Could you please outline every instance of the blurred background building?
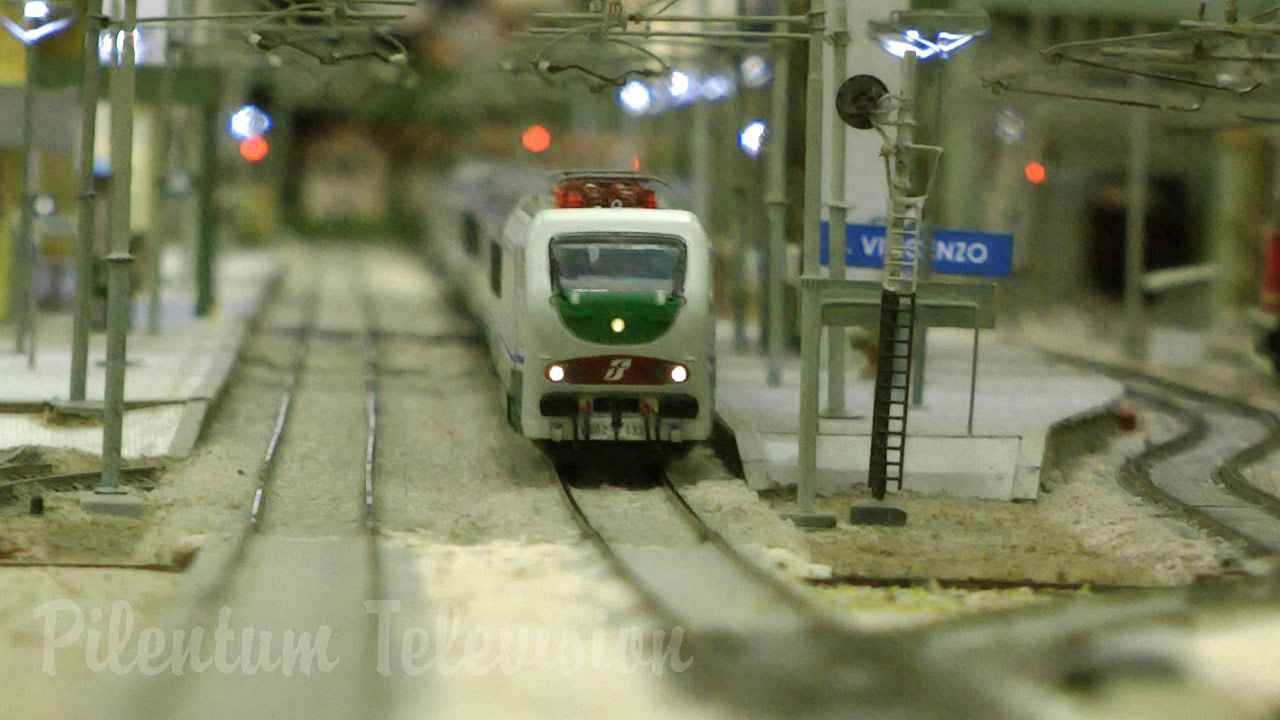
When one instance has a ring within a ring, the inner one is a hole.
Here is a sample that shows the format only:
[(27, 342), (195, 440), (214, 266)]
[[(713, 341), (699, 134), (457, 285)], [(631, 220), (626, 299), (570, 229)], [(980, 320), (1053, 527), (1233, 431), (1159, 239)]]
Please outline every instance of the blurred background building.
[[(766, 231), (762, 142), (786, 148), (791, 243), (798, 243), (804, 156), (806, 43), (731, 42), (672, 36), (628, 44), (595, 42), (565, 24), (536, 19), (538, 12), (586, 12), (604, 4), (537, 0), (425, 0), (407, 5), (270, 0), (142, 0), (131, 228), (145, 242), (173, 245), (180, 273), (195, 274), (200, 242), (262, 242), (286, 232), (307, 235), (364, 232), (415, 243), (426, 239), (430, 203), (451, 169), (466, 161), (529, 170), (599, 167), (642, 169), (668, 178), (677, 197), (701, 212), (717, 243), (721, 274), (746, 267), (753, 295)], [(850, 73), (874, 73), (896, 86), (896, 63), (866, 33), (866, 22), (904, 8), (985, 10), (990, 31), (961, 52), (920, 64), (920, 137), (946, 149), (928, 219), (939, 227), (1014, 233), (1014, 270), (1004, 302), (1023, 310), (1067, 301), (1107, 312), (1122, 297), (1133, 126), (1141, 122), (1149, 150), (1144, 265), (1147, 270), (1204, 266), (1204, 279), (1150, 297), (1160, 321), (1191, 326), (1207, 322), (1212, 308), (1242, 308), (1257, 302), (1260, 233), (1277, 215), (1272, 126), (1210, 101), (1198, 110), (1156, 110), (991, 89), (990, 80), (1043, 70), (1042, 50), (1061, 43), (1168, 30), (1201, 16), (1201, 3), (1118, 0), (929, 1), (850, 3)], [(27, 49), (14, 37), (0, 38), (0, 201), (5, 229), (14, 227), (20, 192), (22, 91), (27, 76), (36, 90), (33, 187), (56, 202), (55, 217), (74, 215), (84, 0), (68, 9), (74, 24)], [(851, 134), (848, 151), (850, 221), (869, 222), (883, 214), (884, 196), (878, 137)], [(785, 0), (679, 0), (667, 4), (624, 3), (622, 11), (712, 15), (805, 14), (809, 5)], [(45, 303), (66, 301), (55, 274), (71, 253), (73, 226), (51, 220), (38, 228)], [(773, 137), (769, 101), (780, 51), (787, 55), (789, 121), (785, 138)], [(232, 115), (251, 104), (271, 120), (252, 147), (232, 128)], [(95, 173), (110, 178), (107, 86), (100, 97)], [(1248, 101), (1265, 109), (1273, 93), (1266, 63), (1238, 69), (1262, 83)], [(763, 31), (764, 22), (691, 26), (653, 22), (651, 30)], [(394, 19), (361, 22), (308, 13), (307, 6), (352, 13), (386, 13)], [(0, 233), (0, 279), (13, 277), (13, 232)], [(160, 22), (161, 18), (240, 12), (233, 21)], [(1237, 13), (1244, 19), (1268, 9), (1264, 3), (1240, 1)], [(1134, 92), (1167, 93), (1173, 107), (1184, 89), (1152, 85)], [(7, 18), (21, 20), (28, 3), (6, 3)], [(1218, 21), (1226, 9), (1222, 1), (1209, 3), (1204, 17)], [(99, 47), (105, 68), (113, 62), (109, 31)], [(169, 139), (158, 138), (157, 113), (166, 113)], [(0, 312), (11, 313), (11, 287), (0, 293)], [(827, 109), (840, 78), (827, 77)], [(825, 136), (842, 124), (826, 111)], [(119, 16), (119, 0), (107, 0), (107, 15)]]

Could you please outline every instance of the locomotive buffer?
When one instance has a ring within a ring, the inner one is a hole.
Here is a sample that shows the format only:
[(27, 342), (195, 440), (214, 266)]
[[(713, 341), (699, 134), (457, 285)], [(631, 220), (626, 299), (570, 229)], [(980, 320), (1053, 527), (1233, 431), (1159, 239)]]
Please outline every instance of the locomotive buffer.
[[(889, 203), (882, 270), (878, 352), (873, 404), (868, 479), (874, 501), (850, 508), (851, 524), (903, 525), (906, 521), (905, 511), (883, 503), (889, 481), (902, 485), (919, 273), (920, 231), (923, 208), (943, 149), (913, 143), (914, 117), (912, 111), (916, 55), (908, 50), (902, 60), (901, 96), (896, 99), (896, 118), (888, 121), (891, 99), (884, 83), (870, 75), (853, 76), (843, 83), (836, 98), (836, 111), (847, 124), (857, 129), (875, 129), (885, 139), (884, 155), (889, 189)], [(892, 142), (883, 127), (892, 126), (895, 130)]]

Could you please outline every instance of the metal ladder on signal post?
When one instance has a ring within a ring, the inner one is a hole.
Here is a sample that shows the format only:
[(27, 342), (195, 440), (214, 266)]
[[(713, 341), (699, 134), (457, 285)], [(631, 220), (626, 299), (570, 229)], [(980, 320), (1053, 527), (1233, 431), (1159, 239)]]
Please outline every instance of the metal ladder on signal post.
[(902, 482), (916, 309), (920, 211), (923, 199), (910, 198), (895, 202), (895, 212), (887, 227), (879, 325), (879, 337), (872, 417), (871, 450), (869, 461), (869, 482), (875, 499), (883, 499), (889, 481), (896, 482), (900, 490)]
[[(916, 58), (909, 50), (903, 58), (901, 95), (899, 99), (894, 144), (886, 147), (890, 213), (886, 229), (883, 264), (881, 304), (868, 476), (873, 498), (883, 500), (890, 480), (902, 487), (915, 324), (922, 212), (943, 149), (913, 144), (914, 117), (912, 112)], [(925, 169), (923, 175), (913, 177), (913, 167)]]

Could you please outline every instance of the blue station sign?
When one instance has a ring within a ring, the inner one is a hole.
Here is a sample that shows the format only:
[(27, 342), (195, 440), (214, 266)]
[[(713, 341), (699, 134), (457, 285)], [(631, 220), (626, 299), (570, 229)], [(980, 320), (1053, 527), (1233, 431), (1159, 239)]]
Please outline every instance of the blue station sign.
[[(1013, 236), (1009, 234), (937, 229), (932, 232), (933, 244), (932, 271), (938, 273), (990, 277), (1006, 277), (1011, 273)], [(846, 266), (882, 268), (885, 237), (885, 226), (860, 224), (846, 224)], [(829, 256), (829, 223), (823, 221), (821, 225), (821, 263), (826, 266)]]

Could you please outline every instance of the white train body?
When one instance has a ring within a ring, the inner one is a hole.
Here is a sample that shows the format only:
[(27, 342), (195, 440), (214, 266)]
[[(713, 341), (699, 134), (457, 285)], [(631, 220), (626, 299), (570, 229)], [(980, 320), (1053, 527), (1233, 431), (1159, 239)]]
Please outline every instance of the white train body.
[(553, 208), (549, 197), (528, 197), (512, 213), (499, 234), (474, 215), (465, 220), (462, 243), (438, 233), (434, 252), (456, 279), (472, 313), (485, 326), (494, 367), (501, 382), (509, 423), (528, 438), (558, 442), (635, 441), (688, 442), (711, 437), (714, 389), (713, 321), (711, 303), (711, 254), (707, 235), (695, 215), (683, 210), (602, 207)]

